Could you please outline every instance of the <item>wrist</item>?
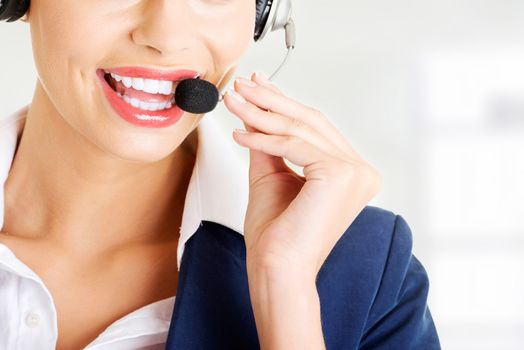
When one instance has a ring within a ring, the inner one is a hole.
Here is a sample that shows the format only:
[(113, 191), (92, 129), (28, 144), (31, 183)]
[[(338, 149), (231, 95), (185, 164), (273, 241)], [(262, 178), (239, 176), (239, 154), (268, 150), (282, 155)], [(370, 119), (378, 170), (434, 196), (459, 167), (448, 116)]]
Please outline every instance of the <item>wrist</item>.
[[(248, 279), (250, 297), (260, 343), (262, 349), (325, 349), (320, 316), (320, 301), (314, 280), (308, 277), (292, 275), (285, 275), (279, 272), (257, 269), (251, 269)], [(254, 270), (258, 272), (253, 274)]]
[(248, 283), (252, 298), (259, 299), (266, 303), (267, 299), (276, 298), (283, 300), (292, 299), (298, 296), (309, 300), (318, 298), (318, 294), (314, 277), (309, 274), (304, 274), (303, 272), (289, 269), (277, 271), (253, 267), (248, 270)]
[(308, 268), (308, 264), (301, 262), (293, 262), (267, 258), (263, 259), (258, 258), (254, 258), (247, 254), (246, 259), (246, 266), (249, 283), (260, 283), (267, 282), (272, 284), (285, 285), (299, 285), (303, 288), (312, 288), (316, 289), (316, 279), (318, 271), (312, 268)]

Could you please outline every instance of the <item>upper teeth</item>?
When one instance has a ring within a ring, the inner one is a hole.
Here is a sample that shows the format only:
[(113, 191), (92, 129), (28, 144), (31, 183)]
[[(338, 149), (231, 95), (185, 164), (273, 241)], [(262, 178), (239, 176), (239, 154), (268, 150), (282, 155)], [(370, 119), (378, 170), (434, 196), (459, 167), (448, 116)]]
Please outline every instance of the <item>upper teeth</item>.
[(171, 81), (149, 79), (120, 76), (114, 73), (110, 73), (113, 78), (118, 82), (122, 81), (121, 82), (128, 88), (132, 87), (133, 89), (142, 91), (153, 94), (158, 94), (171, 95), (173, 92), (173, 82)]

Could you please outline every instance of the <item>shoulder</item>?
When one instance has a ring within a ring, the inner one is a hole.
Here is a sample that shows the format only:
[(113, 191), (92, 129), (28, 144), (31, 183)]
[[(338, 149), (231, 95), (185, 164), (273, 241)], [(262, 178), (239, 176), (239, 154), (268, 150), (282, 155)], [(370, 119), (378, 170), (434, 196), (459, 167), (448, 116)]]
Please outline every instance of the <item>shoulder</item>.
[(323, 265), (322, 269), (344, 268), (358, 263), (359, 267), (365, 267), (369, 271), (380, 275), (383, 271), (388, 258), (401, 259), (397, 263), (405, 264), (410, 259), (413, 242), (412, 233), (408, 224), (402, 216), (385, 209), (373, 206), (366, 206), (344, 232)]
[(331, 285), (330, 281), (335, 281), (339, 285), (338, 292), (344, 295), (348, 295), (348, 291), (357, 288), (363, 291), (362, 303), (372, 306), (371, 315), (382, 303), (386, 307), (395, 301), (407, 284), (415, 282), (424, 289), (425, 295), (429, 286), (429, 282), (426, 272), (420, 263), (412, 254), (413, 240), (412, 232), (406, 220), (400, 215), (382, 208), (367, 205), (346, 230), (332, 250), (320, 270), (317, 280), (318, 286), (322, 284)]
[(360, 334), (355, 339), (356, 344), (365, 349), (399, 348), (406, 349), (439, 349), (440, 347), (435, 327), (427, 305), (429, 286), (428, 275), (419, 260), (412, 254), (413, 236), (407, 221), (400, 215), (378, 207), (367, 206), (346, 230), (337, 243), (324, 263), (317, 278), (317, 286), (324, 309), (325, 328), (327, 333), (334, 332), (331, 339), (339, 339), (336, 323), (346, 319), (349, 328), (354, 327), (353, 334)]

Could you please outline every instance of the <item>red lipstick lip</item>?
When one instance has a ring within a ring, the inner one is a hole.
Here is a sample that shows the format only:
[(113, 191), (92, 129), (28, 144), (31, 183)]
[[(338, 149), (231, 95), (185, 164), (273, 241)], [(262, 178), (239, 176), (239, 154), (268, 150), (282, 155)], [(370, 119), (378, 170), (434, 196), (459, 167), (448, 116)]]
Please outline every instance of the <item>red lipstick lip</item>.
[(102, 91), (113, 111), (121, 118), (125, 121), (137, 126), (152, 128), (163, 128), (171, 126), (181, 119), (185, 112), (175, 104), (171, 108), (162, 110), (152, 111), (147, 111), (134, 107), (123, 100), (109, 85), (105, 79), (106, 74), (103, 69), (98, 69), (96, 73), (101, 86)]
[(153, 69), (142, 67), (117, 67), (119, 68), (102, 69), (106, 72), (113, 73), (122, 76), (137, 78), (142, 78), (158, 80), (174, 81), (179, 81), (185, 79), (194, 78), (204, 76), (200, 72), (193, 70), (184, 69), (165, 71), (167, 70)]

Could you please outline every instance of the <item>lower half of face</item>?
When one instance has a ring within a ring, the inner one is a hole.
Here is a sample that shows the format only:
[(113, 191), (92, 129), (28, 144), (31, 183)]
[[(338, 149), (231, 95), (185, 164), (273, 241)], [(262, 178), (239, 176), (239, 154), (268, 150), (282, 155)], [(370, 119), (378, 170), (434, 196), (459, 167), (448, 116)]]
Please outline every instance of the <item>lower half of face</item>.
[(255, 0), (231, 0), (211, 1), (207, 0), (161, 1), (130, 0), (126, 1), (32, 0), (29, 17), (35, 62), (43, 95), (40, 101), (33, 101), (32, 109), (47, 104), (42, 110), (52, 110), (59, 120), (103, 151), (125, 160), (150, 162), (159, 160), (171, 154), (188, 136), (203, 116), (183, 112), (174, 104), (173, 93), (179, 80), (197, 76), (223, 87), (240, 59), (252, 43), (255, 20)]

